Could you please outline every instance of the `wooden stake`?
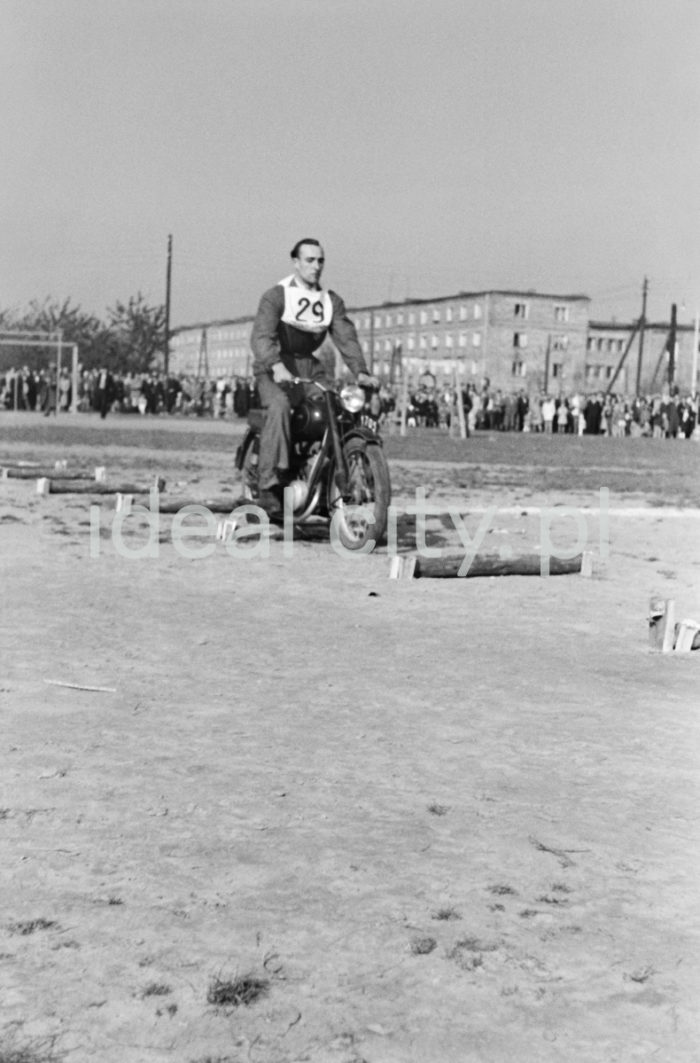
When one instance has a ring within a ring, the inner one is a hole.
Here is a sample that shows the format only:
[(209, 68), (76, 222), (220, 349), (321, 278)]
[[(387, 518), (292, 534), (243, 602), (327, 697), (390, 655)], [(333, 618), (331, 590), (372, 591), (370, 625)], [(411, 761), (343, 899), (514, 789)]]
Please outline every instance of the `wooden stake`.
[(657, 652), (667, 653), (673, 650), (675, 632), (674, 623), (675, 603), (673, 599), (664, 599), (653, 596), (650, 601), (649, 616), (649, 636), (650, 648)]
[(402, 366), (402, 381), (401, 404), (400, 435), (405, 437), (407, 429), (408, 388), (407, 371), (405, 366)]

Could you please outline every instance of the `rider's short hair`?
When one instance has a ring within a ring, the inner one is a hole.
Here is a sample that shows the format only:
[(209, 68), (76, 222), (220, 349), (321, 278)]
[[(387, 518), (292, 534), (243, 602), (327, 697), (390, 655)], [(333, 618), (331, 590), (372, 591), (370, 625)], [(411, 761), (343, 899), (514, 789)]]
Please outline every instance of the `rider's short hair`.
[(300, 250), (303, 245), (308, 244), (321, 247), (320, 241), (314, 238), (305, 238), (300, 240), (295, 244), (290, 253), (290, 257), (294, 259), (298, 258), (300, 254)]

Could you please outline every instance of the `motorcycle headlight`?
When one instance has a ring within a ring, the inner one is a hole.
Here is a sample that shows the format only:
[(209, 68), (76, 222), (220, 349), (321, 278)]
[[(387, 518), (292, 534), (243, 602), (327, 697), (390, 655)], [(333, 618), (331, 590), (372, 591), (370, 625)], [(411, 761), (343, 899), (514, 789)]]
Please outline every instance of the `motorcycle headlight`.
[(341, 402), (345, 409), (352, 413), (356, 413), (360, 411), (365, 404), (365, 396), (364, 391), (359, 385), (347, 385), (342, 388), (340, 395)]

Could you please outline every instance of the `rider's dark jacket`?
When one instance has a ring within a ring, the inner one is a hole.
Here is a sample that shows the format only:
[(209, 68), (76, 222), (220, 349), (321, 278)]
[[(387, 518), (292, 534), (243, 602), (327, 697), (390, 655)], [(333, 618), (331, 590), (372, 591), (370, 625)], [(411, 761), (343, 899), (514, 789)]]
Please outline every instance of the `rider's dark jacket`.
[(262, 295), (251, 334), (251, 345), (254, 356), (253, 372), (257, 375), (270, 373), (274, 365), (281, 361), (293, 375), (301, 377), (317, 377), (320, 364), (314, 355), (327, 336), (331, 337), (348, 367), (355, 376), (359, 373), (369, 373), (354, 325), (348, 316), (343, 300), (333, 291), (328, 292), (332, 305), (332, 317), (329, 327), (319, 332), (304, 331), (284, 322), (285, 294), (281, 283), (271, 288)]

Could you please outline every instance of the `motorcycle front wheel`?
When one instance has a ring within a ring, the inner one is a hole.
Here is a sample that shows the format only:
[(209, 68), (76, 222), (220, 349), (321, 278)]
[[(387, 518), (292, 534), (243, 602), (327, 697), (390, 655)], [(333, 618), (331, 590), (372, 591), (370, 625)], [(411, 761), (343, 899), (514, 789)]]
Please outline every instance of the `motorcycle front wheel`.
[(387, 461), (380, 445), (357, 438), (346, 441), (343, 448), (348, 474), (348, 491), (343, 497), (335, 482), (335, 477), (331, 474), (329, 489), (329, 510), (332, 519), (331, 534), (335, 533), (344, 548), (351, 551), (363, 550), (368, 542), (373, 540), (375, 546), (382, 542), (386, 531), (388, 510), (391, 496), (390, 476)]
[(242, 490), (243, 497), (247, 498), (253, 501), (257, 501), (259, 494), (258, 462), (259, 458), (259, 435), (251, 434), (241, 445), (243, 449), (239, 467), (241, 472)]

